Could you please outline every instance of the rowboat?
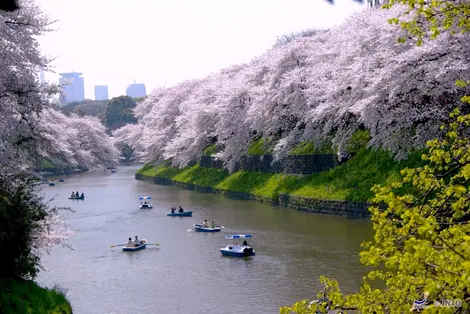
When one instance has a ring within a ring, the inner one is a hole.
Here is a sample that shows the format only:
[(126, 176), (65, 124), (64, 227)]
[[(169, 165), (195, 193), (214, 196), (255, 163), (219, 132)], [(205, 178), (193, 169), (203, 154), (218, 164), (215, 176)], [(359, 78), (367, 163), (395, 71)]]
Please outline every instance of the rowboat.
[(123, 247), (123, 251), (136, 251), (145, 249), (147, 244), (147, 240), (143, 239), (141, 239), (141, 243), (143, 243), (139, 246), (135, 247)]
[(50, 182), (49, 185), (50, 186), (55, 186), (55, 183), (54, 182)]
[(78, 197), (69, 197), (69, 199), (74, 200), (83, 200), (86, 198), (83, 196), (84, 197), (80, 196)]
[(220, 248), (220, 252), (225, 256), (239, 257), (243, 257), (254, 256), (255, 252), (252, 247), (248, 245), (247, 241), (244, 241), (242, 245), (236, 244), (235, 245), (235, 240), (238, 239), (251, 239), (252, 236), (248, 234), (244, 235), (242, 234), (238, 234), (240, 235), (233, 235), (225, 236), (226, 239), (233, 240), (233, 244), (232, 245), (228, 245), (224, 248)]
[(61, 178), (60, 177), (59, 182), (64, 182), (64, 180), (65, 179)]
[(173, 217), (177, 216), (184, 217), (192, 217), (192, 211), (187, 211), (189, 212), (180, 212), (168, 213), (167, 216), (171, 216)]
[(195, 224), (193, 225), (196, 232), (219, 232), (221, 231), (221, 227), (216, 226), (215, 228), (209, 228), (203, 227), (203, 224)]
[[(146, 199), (147, 200), (151, 200), (151, 197), (149, 196), (142, 196), (138, 198), (140, 199), (138, 200), (141, 200), (141, 206), (140, 204), (139, 209), (152, 209), (153, 207), (154, 206), (150, 203), (147, 203)], [(142, 200), (145, 200), (144, 204), (143, 202), (142, 204)]]

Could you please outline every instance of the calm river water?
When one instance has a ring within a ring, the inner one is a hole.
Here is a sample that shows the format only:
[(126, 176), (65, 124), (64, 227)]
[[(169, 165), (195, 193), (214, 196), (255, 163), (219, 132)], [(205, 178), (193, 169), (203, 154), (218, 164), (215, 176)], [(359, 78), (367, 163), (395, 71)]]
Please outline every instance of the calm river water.
[[(321, 287), (318, 278), (323, 275), (338, 279), (344, 291), (356, 291), (365, 270), (359, 263), (360, 242), (372, 237), (371, 222), (283, 210), (254, 202), (233, 200), (216, 195), (201, 193), (134, 180), (135, 167), (122, 167), (115, 173), (99, 171), (65, 177), (65, 181), (53, 187), (43, 186), (42, 193), (49, 197), (55, 196), (54, 204), (70, 206), (76, 211), (69, 216), (69, 222), (78, 233), (67, 241), (74, 250), (58, 246), (43, 258), (43, 266), (47, 269), (39, 274), (38, 283), (51, 287), (56, 284), (68, 290), (67, 295), (74, 309), (74, 314), (137, 314), (251, 313), (258, 314), (279, 312), (279, 307), (304, 298), (312, 299)], [(218, 251), (228, 243), (223, 235), (248, 233), (253, 235), (252, 245), (258, 254), (250, 259), (226, 258)], [(134, 252), (124, 252), (119, 248), (110, 248), (110, 245), (125, 243), (127, 238), (135, 235), (161, 245)], [(207, 219), (225, 227), (220, 233), (199, 233), (188, 231), (192, 224)], [(167, 217), (168, 208), (180, 206), (193, 212), (193, 217)], [(150, 210), (139, 210), (138, 196), (152, 195), (154, 208)], [(67, 200), (72, 191), (85, 192), (86, 201)]]

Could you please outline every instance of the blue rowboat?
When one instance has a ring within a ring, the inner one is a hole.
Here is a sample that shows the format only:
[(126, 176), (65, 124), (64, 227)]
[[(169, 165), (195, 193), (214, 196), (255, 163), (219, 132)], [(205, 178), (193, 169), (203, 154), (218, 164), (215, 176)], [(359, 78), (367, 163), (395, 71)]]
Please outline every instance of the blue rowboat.
[(54, 182), (50, 182), (49, 185), (50, 186), (55, 186), (55, 183)]
[(173, 217), (177, 216), (184, 217), (192, 217), (192, 211), (187, 211), (189, 212), (181, 212), (167, 213), (167, 216), (171, 216)]
[[(248, 244), (245, 240), (242, 245), (236, 244), (228, 245), (224, 248), (221, 248), (220, 251), (224, 256), (241, 257), (255, 256), (255, 252), (252, 247), (248, 245)], [(241, 235), (235, 235), (225, 236), (226, 239), (230, 239), (235, 241), (235, 239), (251, 239), (251, 235), (248, 234), (244, 235), (239, 234)]]
[(147, 240), (143, 239), (141, 239), (141, 243), (143, 243), (139, 246), (135, 247), (123, 247), (123, 251), (135, 251), (142, 250), (146, 248)]
[(61, 178), (60, 177), (59, 182), (64, 182), (64, 180), (65, 179)]
[(194, 224), (194, 228), (196, 232), (220, 232), (221, 230), (221, 228), (220, 227), (210, 228), (206, 228), (201, 224)]

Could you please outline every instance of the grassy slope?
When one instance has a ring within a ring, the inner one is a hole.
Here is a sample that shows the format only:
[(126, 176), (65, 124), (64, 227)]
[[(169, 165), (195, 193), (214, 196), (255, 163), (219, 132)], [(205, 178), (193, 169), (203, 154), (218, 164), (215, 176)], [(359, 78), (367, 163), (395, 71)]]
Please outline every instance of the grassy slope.
[(149, 176), (170, 179), (175, 181), (213, 187), (233, 191), (251, 193), (258, 196), (271, 197), (276, 197), (281, 193), (321, 199), (334, 200), (366, 201), (373, 195), (370, 189), (374, 184), (384, 184), (399, 176), (400, 169), (417, 166), (420, 162), (419, 154), (412, 155), (406, 162), (397, 163), (386, 153), (362, 149), (349, 161), (331, 170), (302, 177), (293, 175), (239, 171), (230, 175), (227, 171), (219, 169), (211, 169), (195, 166), (182, 169), (173, 168), (167, 165), (161, 165), (157, 167), (145, 166), (137, 172)]
[(43, 288), (31, 281), (2, 280), (0, 283), (0, 312), (7, 314), (39, 313), (62, 314), (72, 314), (72, 309), (65, 296), (60, 292)]

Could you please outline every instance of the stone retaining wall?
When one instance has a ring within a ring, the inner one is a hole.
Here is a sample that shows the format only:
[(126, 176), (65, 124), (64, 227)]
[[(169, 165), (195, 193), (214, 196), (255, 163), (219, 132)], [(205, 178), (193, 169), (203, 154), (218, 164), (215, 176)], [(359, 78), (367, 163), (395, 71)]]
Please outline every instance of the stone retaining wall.
[(220, 194), (230, 198), (242, 200), (250, 200), (283, 208), (320, 214), (335, 215), (342, 216), (353, 219), (363, 219), (370, 218), (371, 215), (368, 209), (371, 204), (363, 202), (341, 201), (324, 200), (294, 196), (286, 194), (280, 194), (278, 198), (274, 199), (273, 198), (256, 196), (245, 192), (237, 192), (195, 185), (194, 184), (178, 182), (168, 179), (145, 176), (141, 174), (136, 174), (134, 179), (147, 181), (161, 185), (170, 185), (190, 190), (194, 190), (203, 193), (207, 193)]

